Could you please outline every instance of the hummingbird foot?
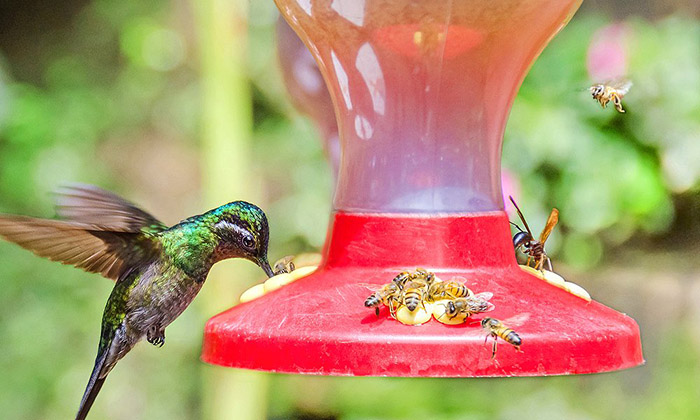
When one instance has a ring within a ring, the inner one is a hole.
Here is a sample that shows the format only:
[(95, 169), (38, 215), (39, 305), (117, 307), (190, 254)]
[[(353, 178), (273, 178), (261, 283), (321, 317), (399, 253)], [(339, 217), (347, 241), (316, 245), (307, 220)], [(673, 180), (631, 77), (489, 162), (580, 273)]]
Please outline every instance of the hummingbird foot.
[(147, 332), (147, 341), (153, 345), (158, 347), (162, 347), (165, 342), (165, 331), (157, 326), (151, 326)]

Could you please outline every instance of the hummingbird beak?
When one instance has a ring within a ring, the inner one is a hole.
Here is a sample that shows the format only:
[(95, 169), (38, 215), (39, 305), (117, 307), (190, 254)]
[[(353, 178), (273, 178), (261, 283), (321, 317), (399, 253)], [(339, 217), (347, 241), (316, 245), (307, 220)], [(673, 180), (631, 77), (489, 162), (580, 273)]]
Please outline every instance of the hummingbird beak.
[(261, 267), (268, 277), (271, 277), (275, 275), (267, 259), (268, 258), (263, 258), (259, 260), (258, 261), (258, 265)]

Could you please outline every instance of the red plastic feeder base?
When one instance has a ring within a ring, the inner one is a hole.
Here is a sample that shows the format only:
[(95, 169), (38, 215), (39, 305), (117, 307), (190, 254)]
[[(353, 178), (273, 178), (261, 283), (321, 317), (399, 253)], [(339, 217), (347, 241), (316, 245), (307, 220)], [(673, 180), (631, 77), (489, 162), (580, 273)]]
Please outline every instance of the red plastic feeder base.
[[(589, 303), (522, 271), (516, 264), (506, 215), (502, 211), (464, 215), (403, 215), (339, 213), (335, 215), (323, 265), (313, 274), (251, 302), (239, 305), (211, 319), (206, 326), (202, 359), (210, 364), (287, 373), (333, 375), (439, 377), (531, 376), (593, 373), (629, 368), (643, 363), (639, 329), (634, 320), (595, 301)], [(452, 326), (442, 324), (434, 319), (420, 326), (406, 326), (392, 319), (385, 308), (378, 317), (362, 303), (373, 292), (367, 285), (379, 286), (390, 281), (399, 271), (423, 266), (445, 280), (454, 275), (465, 276), (473, 292), (492, 292), (495, 309), (487, 315), (502, 320), (527, 312), (527, 321), (515, 329), (522, 339), (521, 353), (500, 339), (496, 359), (491, 358), (491, 341), (485, 343), (486, 333), (477, 322), (484, 316), (474, 316), (474, 322)]]

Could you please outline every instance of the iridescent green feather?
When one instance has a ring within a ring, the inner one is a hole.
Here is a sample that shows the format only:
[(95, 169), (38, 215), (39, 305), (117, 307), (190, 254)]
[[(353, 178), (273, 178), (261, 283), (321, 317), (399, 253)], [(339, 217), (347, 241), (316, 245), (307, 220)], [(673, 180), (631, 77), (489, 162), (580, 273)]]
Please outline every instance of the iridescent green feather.
[(138, 283), (141, 277), (141, 273), (135, 271), (133, 275), (129, 275), (117, 282), (114, 287), (108, 299), (104, 312), (102, 322), (102, 328), (98, 350), (98, 354), (102, 354), (102, 352), (107, 350), (111, 343), (117, 330), (125, 319), (128, 309), (129, 298), (133, 289)]

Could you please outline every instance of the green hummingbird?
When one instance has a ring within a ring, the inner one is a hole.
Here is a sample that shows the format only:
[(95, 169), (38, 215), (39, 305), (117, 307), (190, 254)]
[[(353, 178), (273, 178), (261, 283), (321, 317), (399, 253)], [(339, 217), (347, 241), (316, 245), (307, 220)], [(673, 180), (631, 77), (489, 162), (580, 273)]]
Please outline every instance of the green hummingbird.
[(269, 233), (267, 220), (263, 211), (255, 205), (242, 201), (231, 202), (203, 214), (191, 217), (169, 227), (125, 199), (95, 186), (75, 184), (57, 191), (57, 214), (62, 220), (41, 219), (15, 215), (0, 215), (0, 236), (25, 248), (40, 256), (102, 275), (116, 281), (104, 310), (97, 356), (75, 420), (84, 420), (108, 374), (119, 360), (144, 338), (153, 345), (162, 346), (165, 340), (165, 328), (187, 308), (201, 288), (213, 264), (227, 258), (245, 258), (259, 265), (269, 277), (273, 275), (267, 256)]

